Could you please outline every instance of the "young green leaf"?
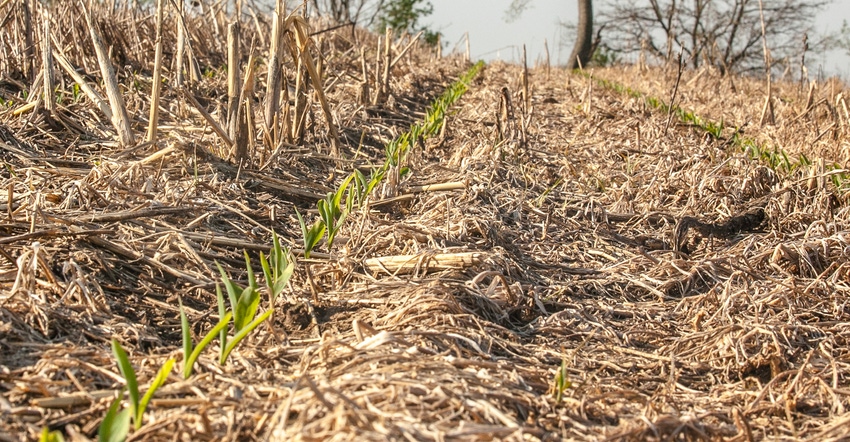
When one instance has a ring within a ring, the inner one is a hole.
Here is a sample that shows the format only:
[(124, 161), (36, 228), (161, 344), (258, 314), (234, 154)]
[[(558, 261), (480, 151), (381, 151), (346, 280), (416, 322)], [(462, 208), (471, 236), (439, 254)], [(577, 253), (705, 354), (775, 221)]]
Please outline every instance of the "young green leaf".
[(246, 325), (253, 319), (259, 306), (260, 299), (259, 294), (254, 288), (249, 286), (243, 289), (242, 293), (239, 297), (237, 304), (233, 306), (234, 328), (237, 331), (241, 330)]
[(328, 202), (328, 199), (332, 200), (332, 194), (329, 193), (326, 199), (320, 200), (317, 202), (317, 206), (320, 217), (327, 227), (328, 226), (332, 229), (335, 219), (332, 204)]
[(568, 379), (567, 369), (565, 360), (562, 360), (561, 366), (557, 372), (555, 378), (555, 394), (556, 402), (559, 403), (562, 401), (563, 393), (571, 386), (571, 382)]
[(296, 208), (296, 212), (301, 226), (304, 242), (305, 258), (308, 258), (312, 250), (324, 234), (326, 226), (320, 219), (308, 229), (300, 213)]
[(273, 306), (277, 296), (284, 290), (294, 270), (294, 263), (289, 258), (289, 250), (281, 247), (279, 239), (273, 231), (273, 246), (269, 256), (265, 257), (261, 251), (260, 257), (261, 263), (270, 297), (270, 306)]
[(231, 280), (227, 274), (218, 262), (216, 262), (216, 266), (217, 266), (220, 272), (222, 281), (224, 284), (227, 291), (230, 302), (231, 307), (234, 307), (237, 303), (242, 290), (235, 282)]
[(228, 325), (232, 315), (229, 311), (225, 316), (221, 318), (217, 325), (212, 328), (197, 345), (190, 356), (184, 362), (184, 369), (183, 373), (184, 379), (188, 379), (191, 375), (193, 365), (203, 350), (216, 336), (222, 330)]
[(375, 188), (384, 178), (386, 171), (385, 167), (381, 169), (373, 171), (371, 175), (370, 179), (366, 187), (365, 195), (367, 196), (372, 193)]
[(48, 427), (43, 427), (39, 438), (39, 442), (64, 442), (64, 438), (61, 432), (57, 431), (50, 431)]
[(226, 349), (220, 356), (220, 364), (225, 366), (228, 356), (236, 346), (252, 331), (263, 322), (270, 317), (274, 310), (269, 309), (245, 327), (237, 332), (229, 342)]
[[(219, 317), (224, 318), (227, 313), (224, 298), (221, 291), (221, 287), (216, 283), (216, 289), (217, 301), (219, 313)], [(227, 344), (227, 327), (222, 327), (219, 333), (220, 343), (220, 354), (224, 352)]]
[(338, 207), (342, 199), (342, 196), (344, 193), (355, 179), (355, 177), (357, 170), (355, 172), (349, 175), (343, 182), (338, 189), (335, 200)]
[(287, 258), (283, 257), (283, 261), (281, 264), (282, 269), (274, 280), (274, 284), (271, 288), (271, 292), (272, 296), (271, 303), (273, 306), (276, 297), (280, 295), (286, 287), (295, 269), (295, 263)]
[(243, 251), (244, 257), (246, 264), (246, 269), (249, 283), (252, 288), (256, 291), (260, 288), (256, 280), (251, 263), (251, 261), (247, 252), (248, 251)]
[(368, 181), (364, 174), (357, 168), (354, 172), (355, 177), (356, 201), (356, 205), (362, 205), (365, 199), (368, 194), (367, 189)]
[(191, 327), (184, 309), (182, 302), (182, 298), (178, 297), (179, 309), (181, 321), (181, 326), (183, 345), (183, 354), (184, 360), (192, 353), (193, 347), (191, 332)]
[(160, 368), (154, 380), (139, 403), (134, 420), (135, 429), (137, 430), (141, 427), (142, 417), (146, 409), (157, 389), (161, 387), (165, 382), (172, 369), (175, 362), (174, 358), (169, 358), (164, 365)]
[(126, 440), (130, 430), (130, 423), (131, 413), (129, 409), (124, 409), (119, 412), (120, 406), (124, 391), (123, 388), (118, 396), (111, 404), (98, 429), (98, 442), (122, 442)]
[(127, 387), (129, 391), (131, 415), (135, 415), (140, 399), (137, 380), (134, 369), (128, 358), (127, 354), (117, 340), (113, 338), (111, 342), (113, 353), (115, 355), (120, 372), (127, 382)]

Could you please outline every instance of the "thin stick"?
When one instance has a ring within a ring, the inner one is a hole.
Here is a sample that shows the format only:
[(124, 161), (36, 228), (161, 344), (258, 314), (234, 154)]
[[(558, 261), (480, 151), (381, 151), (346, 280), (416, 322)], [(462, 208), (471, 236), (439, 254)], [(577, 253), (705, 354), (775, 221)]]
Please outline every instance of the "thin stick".
[(95, 28), (91, 11), (92, 4), (91, 0), (88, 8), (79, 0), (84, 12), (85, 18), (89, 28), (90, 34), (97, 56), (99, 64), (113, 116), (112, 123), (118, 134), (120, 143), (125, 147), (129, 147), (135, 145), (135, 140), (129, 118), (118, 84), (117, 78), (103, 41)]
[(42, 15), (42, 36), (41, 40), (44, 100), (44, 107), (51, 115), (54, 110), (55, 106), (53, 94), (55, 88), (54, 85), (53, 61), (50, 40), (50, 18), (47, 8), (44, 8)]
[(466, 32), (465, 37), (466, 52), (465, 56), (465, 60), (467, 63), (470, 62), (471, 58), (470, 41), (469, 34), (470, 33)]
[(269, 135), (269, 138), (273, 144), (269, 146), (271, 148), (277, 141), (276, 134), (278, 133), (276, 125), (278, 111), (280, 107), (281, 80), (282, 68), (280, 60), (281, 56), (282, 28), (285, 11), (284, 0), (277, 0), (275, 12), (273, 18), (272, 32), (269, 50), (268, 77), (266, 88), (265, 117), (265, 125)]
[(760, 126), (764, 126), (766, 124), (773, 125), (775, 122), (774, 110), (772, 100), (772, 86), (770, 52), (768, 48), (766, 37), (766, 30), (764, 18), (763, 1), (759, 0), (759, 9), (762, 35), (765, 69), (767, 80), (767, 93), (765, 102), (760, 119)]
[(528, 72), (527, 55), (526, 46), (527, 45), (523, 44), (522, 49), (522, 61), (523, 69), (521, 78), (523, 90), (523, 111), (524, 115), (528, 113), (528, 110), (530, 106), (530, 102), (529, 85), (528, 79), (529, 77)]
[(369, 78), (367, 65), (365, 53), (365, 48), (361, 48), (361, 58), (360, 56), (362, 77), (363, 79), (360, 86), (359, 98), (358, 102), (362, 105), (368, 105), (370, 102), (370, 98), (371, 94), (369, 84)]
[[(297, 42), (295, 36), (291, 34), (289, 42), (291, 42), (289, 46), (292, 53), (293, 60), (297, 60), (296, 69), (294, 95), (294, 113), (291, 120), (290, 142), (300, 143), (303, 133), (303, 126), (306, 120), (307, 109), (306, 104), (307, 87), (305, 84), (306, 77), (302, 55), (303, 50)], [(288, 20), (286, 28), (292, 26)]]
[(308, 72), (328, 125), (328, 129), (330, 133), (331, 149), (331, 155), (335, 157), (339, 156), (339, 136), (338, 131), (334, 122), (334, 118), (324, 93), (321, 79), (317, 72), (311, 55), (308, 46), (310, 40), (307, 24), (302, 17), (293, 17), (295, 25), (297, 42), (301, 49), (301, 57), (305, 62), (304, 64)]
[(390, 64), (391, 68), (395, 66), (400, 60), (413, 46), (413, 45), (417, 43), (419, 38), (425, 31), (421, 31), (414, 36), (413, 36), (411, 40), (395, 57)]
[[(253, 93), (254, 69), (254, 56), (251, 52), (246, 70), (244, 81), (240, 89), (239, 97), (237, 101), (236, 123), (234, 136), (233, 157), (237, 164), (241, 164), (248, 159), (248, 147), (249, 139), (254, 138), (249, 135), (249, 129), (253, 121), (251, 114), (251, 101), (248, 96)], [(245, 106), (241, 106), (244, 102)]]
[(158, 122), (159, 114), (159, 105), (162, 87), (161, 74), (163, 51), (163, 43), (162, 38), (164, 10), (165, 7), (164, 0), (157, 0), (155, 56), (150, 113), (149, 114), (149, 123), (146, 140), (155, 143), (157, 139)]
[(200, 104), (194, 96), (185, 88), (180, 90), (183, 96), (202, 116), (212, 128), (215, 133), (220, 137), (227, 147), (231, 147), (233, 145), (233, 141), (222, 127), (215, 120)]
[(526, 45), (523, 44), (522, 60), (523, 64), (522, 78), (523, 96), (523, 103), (522, 116), (520, 128), (521, 140), (521, 145), (526, 148), (527, 145), (527, 129), (530, 122), (531, 108), (531, 101), (529, 85), (529, 79), (527, 59)]
[(33, 22), (31, 12), (29, 8), (29, 2), (25, 0), (20, 2), (23, 11), (24, 37), (24, 46), (23, 50), (24, 54), (24, 60), (22, 61), (24, 74), (27, 80), (33, 80), (34, 72), (34, 50), (32, 22)]
[(110, 121), (112, 120), (112, 111), (106, 99), (95, 89), (90, 85), (82, 75), (78, 73), (74, 67), (67, 59), (54, 40), (53, 57), (59, 64), (74, 80), (85, 94)]
[(185, 77), (183, 71), (183, 64), (185, 55), (186, 41), (186, 34), (182, 23), (184, 15), (184, 3), (182, 0), (177, 2), (177, 12), (178, 16), (177, 25), (177, 49), (175, 66), (176, 74), (175, 84), (177, 89), (182, 88), (185, 81)]
[(678, 67), (677, 76), (673, 91), (671, 97), (670, 103), (668, 107), (668, 112), (667, 119), (663, 133), (666, 137), (670, 125), (672, 120), (675, 107), (675, 99), (676, 99), (680, 82), (683, 71), (683, 49), (680, 49), (680, 53), (678, 59)]
[(380, 92), (380, 96), (379, 100), (384, 101), (390, 93), (389, 86), (389, 79), (392, 66), (390, 58), (391, 54), (393, 31), (392, 29), (388, 27), (385, 34), (384, 49), (383, 72), (381, 80)]
[(227, 80), (228, 94), (228, 109), (227, 118), (228, 134), (232, 140), (236, 140), (237, 122), (237, 116), (239, 103), (238, 101), (240, 90), (240, 71), (239, 62), (240, 58), (239, 49), (239, 23), (235, 21), (228, 26), (227, 40), (228, 74)]

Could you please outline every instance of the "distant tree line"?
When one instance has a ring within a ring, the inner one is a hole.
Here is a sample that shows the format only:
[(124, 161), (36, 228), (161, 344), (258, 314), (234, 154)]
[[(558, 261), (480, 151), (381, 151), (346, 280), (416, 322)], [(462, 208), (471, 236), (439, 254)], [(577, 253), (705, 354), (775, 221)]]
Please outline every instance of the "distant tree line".
[(429, 0), (312, 0), (311, 3), (315, 11), (340, 23), (356, 23), (383, 33), (386, 28), (391, 28), (397, 31), (415, 33), (424, 30), (424, 39), (430, 43), (436, 43), (439, 33), (421, 24), (421, 20), (433, 12), (433, 6)]
[[(831, 1), (827, 0), (763, 0), (761, 8), (759, 0), (607, 0), (597, 1), (598, 16), (594, 18), (592, 0), (578, 0), (577, 21), (570, 26), (574, 48), (567, 66), (574, 68), (594, 60), (606, 62), (622, 57), (642, 53), (665, 62), (681, 52), (686, 63), (694, 68), (707, 65), (714, 66), (724, 72), (746, 72), (764, 69), (764, 58), (762, 50), (762, 15), (764, 22), (765, 35), (774, 63), (789, 66), (800, 60), (811, 47), (818, 49), (845, 45), (850, 49), (850, 32), (844, 33), (844, 37), (820, 35), (813, 27), (814, 17)], [(513, 0), (506, 14), (512, 18), (518, 17), (534, 0)]]
[(773, 61), (780, 65), (790, 65), (798, 62), (810, 45), (820, 40), (813, 26), (814, 18), (821, 9), (828, 4), (829, 0), (763, 0), (761, 10), (759, 0), (662, 0), (614, 1), (608, 0), (602, 10), (599, 20), (607, 29), (601, 43), (604, 48), (618, 54), (634, 54), (640, 51), (663, 60), (670, 60), (681, 51), (686, 62), (693, 68), (710, 65), (724, 72), (730, 71), (742, 73), (765, 69), (762, 45), (762, 14), (764, 22), (764, 33)]

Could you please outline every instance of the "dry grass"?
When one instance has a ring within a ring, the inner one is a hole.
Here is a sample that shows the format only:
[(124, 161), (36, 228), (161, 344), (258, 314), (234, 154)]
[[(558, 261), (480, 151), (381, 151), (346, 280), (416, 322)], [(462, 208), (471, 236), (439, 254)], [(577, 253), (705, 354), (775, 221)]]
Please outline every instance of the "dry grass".
[[(772, 169), (724, 139), (714, 139), (691, 125), (673, 124), (664, 136), (667, 115), (638, 99), (600, 87), (587, 78), (558, 70), (530, 72), (531, 109), (523, 109), (521, 68), (494, 63), (486, 67), (448, 119), (443, 132), (413, 153), (398, 197), (350, 214), (331, 251), (322, 245), (310, 260), (300, 259), (289, 290), (278, 300), (273, 325), (261, 327), (220, 367), (212, 350), (201, 356), (194, 376), (185, 382), (175, 372), (158, 394), (133, 440), (559, 440), (843, 440), (850, 417), (850, 335), (847, 192), (833, 186), (828, 165), (847, 166), (847, 124), (837, 86), (815, 88), (811, 107), (796, 85), (777, 84), (777, 126), (757, 128), (764, 88), (755, 80), (686, 72), (676, 102), (704, 117), (746, 126), (745, 136), (776, 142), (787, 152), (825, 160), (789, 171)], [(158, 144), (119, 148), (113, 127), (87, 98), (74, 99), (70, 77), (56, 75), (60, 99), (54, 111), (19, 111), (35, 93), (12, 58), (4, 58), (0, 94), (7, 104), (0, 115), (3, 161), (0, 285), (0, 440), (30, 440), (45, 426), (90, 439), (123, 381), (110, 353), (109, 339), (116, 336), (128, 350), (143, 385), (169, 356), (181, 357), (178, 297), (182, 298), (197, 335), (217, 322), (214, 291), (217, 260), (236, 278), (246, 278), (241, 252), (268, 251), (272, 228), (297, 250), (301, 238), (294, 208), (304, 213), (356, 167), (366, 169), (383, 161), (383, 144), (421, 118), (424, 108), (465, 66), (457, 59), (435, 60), (427, 49), (415, 47), (392, 68), (388, 101), (377, 105), (356, 98), (363, 92), (362, 61), (366, 59), (372, 90), (383, 80), (374, 65), (384, 52), (376, 37), (360, 30), (341, 29), (313, 36), (322, 55), (324, 89), (341, 135), (340, 157), (330, 156), (329, 130), (318, 97), (308, 93), (303, 139), (263, 137), (262, 92), (257, 92), (249, 163), (240, 168), (228, 161), (229, 148), (178, 90), (164, 88)], [(153, 59), (153, 17), (123, 10), (107, 22), (97, 10), (117, 64), (137, 64), (118, 73), (136, 134), (146, 130)], [(227, 109), (223, 38), (225, 26), (206, 16), (186, 20), (203, 75), (190, 90), (199, 107), (223, 124)], [(98, 72), (83, 21), (63, 2), (52, 15), (57, 40), (96, 85)], [(617, 66), (592, 74), (667, 100), (676, 75)], [(559, 403), (554, 396), (554, 378), (563, 363), (572, 384)], [(254, 30), (245, 25), (243, 59), (247, 60)], [(298, 68), (289, 55), (285, 74), (292, 85)], [(8, 37), (19, 31), (11, 21), (1, 31)], [(259, 73), (254, 91), (265, 91), (264, 76)], [(260, 36), (272, 24), (259, 16)], [(441, 191), (421, 186), (453, 182)]]

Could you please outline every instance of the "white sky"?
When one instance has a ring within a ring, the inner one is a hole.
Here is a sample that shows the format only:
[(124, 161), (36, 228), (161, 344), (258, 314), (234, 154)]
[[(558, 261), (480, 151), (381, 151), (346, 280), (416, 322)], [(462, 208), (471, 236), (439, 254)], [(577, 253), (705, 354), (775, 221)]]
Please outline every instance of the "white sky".
[[(423, 22), (433, 29), (443, 32), (449, 50), (456, 46), (458, 51), (465, 51), (464, 33), (469, 31), (472, 59), (499, 60), (520, 60), (522, 44), (526, 44), (529, 63), (533, 64), (543, 53), (544, 39), (547, 40), (552, 63), (562, 62), (569, 56), (571, 44), (559, 48), (557, 43), (561, 40), (558, 22), (575, 22), (577, 14), (576, 0), (533, 0), (530, 6), (517, 21), (509, 23), (504, 19), (511, 0), (430, 0), (434, 7), (434, 13)], [(839, 31), (843, 20), (850, 22), (850, 0), (835, 0), (816, 19), (817, 30), (822, 31)], [(823, 57), (823, 69), (828, 74), (837, 74), (846, 79), (850, 78), (850, 56), (838, 51)], [(809, 65), (810, 73), (816, 74), (818, 66)]]

